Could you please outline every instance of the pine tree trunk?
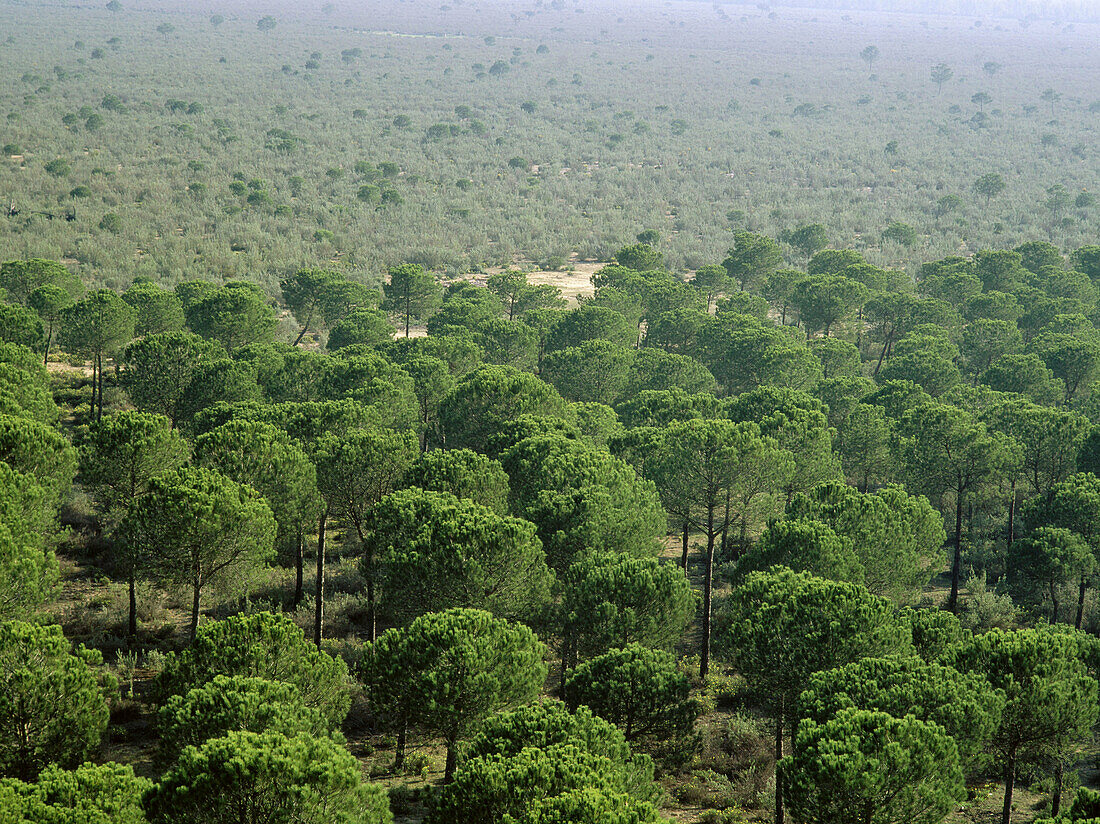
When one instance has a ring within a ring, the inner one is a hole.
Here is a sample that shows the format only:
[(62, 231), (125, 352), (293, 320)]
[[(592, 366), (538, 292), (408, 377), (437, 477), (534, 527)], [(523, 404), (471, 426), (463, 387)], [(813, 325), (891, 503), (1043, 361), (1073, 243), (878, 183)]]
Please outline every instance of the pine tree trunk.
[(564, 701), (567, 675), (569, 669), (571, 657), (571, 634), (567, 629), (563, 629), (561, 653), (561, 671), (559, 687), (560, 698)]
[(90, 412), (92, 421), (96, 420), (97, 398), (97, 356), (93, 355), (92, 368), (91, 393)]
[(316, 569), (316, 586), (315, 591), (316, 595), (314, 633), (314, 641), (316, 645), (320, 645), (322, 638), (324, 614), (324, 590), (327, 511), (323, 511), (320, 517), (318, 529), (317, 564)]
[(688, 520), (685, 518), (682, 528), (682, 546), (681, 569), (687, 570), (689, 547), (689, 532), (690, 526)]
[(721, 539), (718, 545), (720, 550), (723, 554), (724, 559), (728, 557), (728, 538), (730, 519), (730, 508), (732, 492), (727, 490), (721, 534)]
[(711, 609), (713, 565), (716, 534), (714, 528), (714, 508), (712, 504), (708, 511), (707, 542), (703, 599), (704, 597), (701, 636), (702, 634), (701, 653), (700, 677), (705, 679), (709, 671), (710, 646), (711, 634)]
[(295, 553), (295, 588), (293, 600), (293, 607), (296, 609), (300, 604), (303, 596), (304, 562), (304, 536), (299, 528), (296, 540)]
[(956, 511), (954, 541), (954, 552), (952, 570), (951, 590), (948, 602), (948, 610), (954, 614), (958, 613), (958, 603), (959, 583), (961, 568), (961, 541), (962, 529), (963, 495), (962, 491), (958, 489), (956, 499)]
[(446, 764), (445, 768), (444, 783), (449, 783), (453, 780), (457, 765), (457, 742), (454, 740), (448, 740), (447, 745)]
[(1077, 609), (1075, 624), (1075, 629), (1080, 630), (1082, 626), (1084, 609), (1085, 596), (1087, 585), (1087, 579), (1083, 574), (1079, 583), (1079, 589)]
[(1007, 548), (1010, 552), (1014, 541), (1015, 535), (1016, 488), (1016, 482), (1014, 479), (1011, 483), (1006, 540)]
[(357, 522), (356, 527), (360, 545), (365, 550), (364, 561), (364, 568), (366, 575), (367, 601), (367, 622), (368, 642), (373, 643), (376, 639), (376, 608), (375, 585), (373, 562), (373, 547), (365, 540), (360, 526)]
[(131, 571), (128, 580), (129, 609), (128, 624), (128, 637), (131, 641), (136, 635), (137, 627), (136, 575)]
[(783, 824), (784, 820), (783, 795), (783, 785), (781, 771), (779, 763), (783, 756), (783, 736), (784, 726), (783, 719), (785, 708), (781, 699), (776, 721), (775, 750), (776, 765), (775, 770), (775, 824)]
[(193, 581), (193, 598), (190, 628), (190, 640), (193, 642), (196, 636), (200, 609), (200, 595), (201, 585), (198, 575), (196, 574)]
[(403, 721), (397, 738), (394, 766), (394, 772), (400, 771), (403, 767), (405, 760), (407, 737), (407, 722)]
[(1055, 781), (1052, 796), (1051, 817), (1057, 819), (1060, 811), (1064, 776), (1064, 764), (1060, 757), (1057, 762), (1055, 773)]
[(312, 311), (311, 311), (301, 329), (292, 346), (298, 346), (304, 337), (312, 320)]
[(1009, 754), (1006, 766), (1005, 779), (1005, 791), (1003, 808), (1002, 813), (1002, 824), (1010, 824), (1012, 804), (1012, 798), (1015, 778), (1016, 756), (1014, 748)]
[(97, 368), (96, 372), (98, 376), (97, 406), (96, 419), (97, 422), (101, 421), (103, 413), (104, 399), (104, 373), (103, 368), (102, 355), (97, 356)]

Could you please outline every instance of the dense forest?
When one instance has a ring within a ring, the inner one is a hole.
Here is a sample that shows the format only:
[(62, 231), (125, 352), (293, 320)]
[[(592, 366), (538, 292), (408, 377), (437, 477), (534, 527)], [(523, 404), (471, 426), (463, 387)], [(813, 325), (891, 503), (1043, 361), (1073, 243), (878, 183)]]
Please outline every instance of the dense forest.
[(0, 233), (0, 824), (463, 824), (748, 824), (932, 824), (1100, 822), (1100, 261), (1096, 82), (1089, 24), (678, 3), (624, 7), (586, 2), (367, 4), (353, 8), (139, 7), (113, 0), (104, 6), (3, 4)]

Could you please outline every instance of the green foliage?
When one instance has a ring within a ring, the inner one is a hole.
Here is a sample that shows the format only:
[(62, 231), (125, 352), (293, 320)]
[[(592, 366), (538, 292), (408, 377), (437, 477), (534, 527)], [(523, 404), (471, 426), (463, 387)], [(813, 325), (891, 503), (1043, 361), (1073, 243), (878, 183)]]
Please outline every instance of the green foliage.
[(62, 311), (73, 302), (73, 297), (62, 286), (54, 284), (45, 284), (34, 289), (27, 297), (27, 306), (37, 313), (45, 328), (46, 335), (44, 360), (48, 361), (52, 343), (61, 322)]
[(943, 661), (960, 671), (983, 674), (995, 689), (1003, 691), (1006, 703), (991, 743), (1003, 761), (1008, 810), (1019, 758), (1042, 752), (1061, 752), (1086, 736), (1097, 717), (1097, 686), (1080, 659), (1077, 641), (1071, 635), (1033, 630), (1005, 631), (995, 628), (946, 651)]
[(882, 381), (905, 381), (914, 383), (934, 398), (939, 398), (960, 383), (961, 377), (958, 368), (951, 360), (940, 353), (930, 349), (920, 349), (893, 357), (880, 372), (878, 377)]
[(184, 304), (188, 328), (205, 339), (219, 342), (229, 353), (250, 343), (269, 340), (274, 332), (276, 320), (274, 309), (269, 300), (257, 286), (240, 281), (232, 281), (221, 287), (215, 288), (192, 304)]
[(174, 470), (186, 463), (190, 455), (190, 449), (179, 433), (171, 428), (169, 420), (163, 416), (143, 412), (125, 411), (104, 418), (91, 427), (80, 451), (81, 481), (91, 492), (107, 522), (118, 522), (135, 502), (147, 492), (151, 481), (157, 475)]
[(1065, 265), (1065, 260), (1058, 248), (1049, 242), (1041, 241), (1028, 241), (1012, 249), (1021, 256), (1021, 263), (1030, 273), (1039, 274), (1046, 267), (1053, 267), (1061, 270)]
[(371, 512), (366, 541), (367, 557), (376, 558), (384, 570), (383, 604), (387, 612), (403, 623), (419, 615), (459, 607), (481, 609), (506, 618), (531, 617), (549, 601), (552, 578), (533, 524), (523, 520), (500, 515), (471, 500), (456, 498), (450, 494), (411, 488), (388, 495)]
[(618, 552), (640, 557), (656, 555), (658, 537), (663, 534), (665, 518), (653, 483), (639, 477), (630, 466), (606, 453), (557, 435), (537, 435), (519, 442), (504, 454), (502, 463), (510, 479), (513, 512), (535, 524), (551, 568), (562, 573), (585, 550), (599, 553)]
[(783, 387), (761, 386), (734, 399), (723, 406), (725, 415), (735, 421), (758, 422), (761, 434), (768, 442), (787, 452), (793, 460), (793, 471), (786, 459), (771, 456), (768, 462), (756, 470), (758, 477), (765, 479), (763, 485), (765, 489), (778, 481), (789, 497), (799, 491), (806, 491), (819, 484), (837, 479), (841, 476), (840, 464), (832, 449), (832, 437), (824, 411), (819, 401), (804, 392)]
[(602, 340), (628, 347), (635, 345), (638, 338), (638, 330), (622, 313), (613, 308), (588, 302), (571, 312), (564, 313), (549, 332), (546, 343), (546, 350), (552, 351), (579, 346), (587, 341)]
[(44, 540), (51, 530), (55, 512), (49, 503), (48, 493), (31, 477), (13, 470), (7, 463), (0, 461), (0, 618), (23, 618), (46, 601), (53, 593), (59, 578), (59, 566), (51, 547)]
[(1005, 354), (994, 361), (980, 377), (980, 382), (999, 392), (1023, 394), (1037, 404), (1046, 405), (1054, 404), (1064, 396), (1064, 385), (1061, 380), (1055, 379), (1053, 373), (1035, 353)]
[(220, 358), (201, 361), (194, 367), (186, 390), (175, 410), (180, 423), (186, 425), (205, 408), (220, 403), (232, 404), (259, 400), (260, 396), (256, 367), (247, 361)]
[(45, 369), (39, 359), (27, 347), (0, 342), (0, 397), (0, 410), (5, 414), (31, 418), (46, 423), (53, 423), (57, 419), (59, 411), (50, 391), (50, 381)]
[(219, 675), (259, 678), (288, 683), (297, 688), (304, 704), (321, 712), (331, 727), (341, 723), (351, 704), (347, 668), (343, 661), (320, 650), (303, 636), (302, 632), (289, 617), (267, 613), (257, 613), (205, 624), (200, 628), (190, 646), (183, 653), (169, 655), (163, 671), (158, 677), (156, 691), (162, 701), (213, 681)]
[(937, 609), (922, 608), (903, 610), (903, 616), (908, 622), (911, 630), (914, 650), (924, 661), (936, 661), (946, 654), (947, 650), (970, 637), (969, 631), (964, 628), (955, 614)]
[[(756, 424), (704, 419), (700, 420), (673, 421), (667, 428), (658, 448), (651, 471), (669, 513), (678, 518), (682, 517), (712, 536), (731, 526), (747, 528), (771, 514), (775, 503), (774, 497), (787, 480), (792, 469), (790, 457), (782, 452), (774, 440), (763, 436)], [(724, 506), (728, 492), (732, 509), (719, 515), (718, 510)]]
[(392, 820), (385, 789), (363, 782), (359, 762), (333, 739), (302, 734), (290, 737), (276, 733), (231, 732), (225, 737), (210, 740), (198, 748), (187, 748), (153, 791), (147, 801), (150, 823), (177, 824), (246, 824), (339, 821), (351, 824), (390, 824)]
[(641, 393), (680, 390), (689, 394), (712, 393), (717, 389), (714, 377), (699, 361), (684, 355), (666, 352), (656, 348), (647, 347), (636, 350), (627, 383), (622, 392), (624, 398), (633, 398)]
[(44, 336), (44, 329), (42, 321), (37, 313), (32, 309), (17, 305), (11, 305), (0, 303), (0, 342), (5, 342), (33, 348), (37, 348), (42, 344)]
[(0, 624), (0, 746), (0, 772), (29, 782), (50, 763), (73, 768), (98, 751), (109, 721), (109, 703), (117, 694), (117, 683), (96, 668), (103, 662), (99, 653), (79, 647), (74, 651), (59, 627), (8, 621)]
[(679, 668), (672, 654), (661, 650), (649, 649), (637, 643), (632, 643), (621, 649), (615, 649), (584, 662), (571, 672), (566, 680), (564, 694), (571, 709), (585, 704), (597, 715), (619, 726), (628, 742), (645, 742), (648, 746), (659, 750), (675, 749), (691, 738), (695, 721), (700, 712), (699, 704), (689, 696), (690, 687), (687, 677)]
[(160, 737), (159, 756), (163, 763), (172, 763), (187, 746), (201, 747), (206, 741), (237, 731), (260, 733), (273, 731), (291, 738), (300, 733), (316, 737), (328, 736), (333, 725), (318, 709), (304, 705), (299, 689), (292, 683), (238, 675), (229, 676), (218, 674), (210, 681), (183, 694), (170, 696), (157, 714), (157, 729)]
[(68, 352), (81, 355), (92, 360), (92, 409), (97, 418), (103, 415), (103, 358), (114, 354), (133, 338), (134, 330), (134, 313), (130, 306), (111, 290), (101, 289), (66, 307), (61, 311), (60, 346)]
[(730, 249), (722, 265), (730, 278), (737, 282), (742, 290), (751, 289), (763, 279), (771, 275), (781, 267), (783, 262), (781, 252), (777, 243), (769, 237), (740, 230), (734, 234), (734, 247)]
[(860, 489), (865, 490), (873, 483), (887, 480), (894, 469), (894, 462), (890, 453), (889, 426), (885, 410), (880, 406), (864, 403), (858, 403), (840, 426), (835, 444), (845, 475), (854, 481)]
[(29, 784), (14, 779), (0, 780), (0, 807), (3, 811), (5, 824), (143, 824), (147, 824), (142, 804), (143, 797), (153, 786), (152, 782), (135, 776), (131, 766), (109, 762), (103, 765), (83, 764), (70, 772), (52, 764), (39, 773), (37, 783)]
[(55, 261), (36, 258), (25, 260), (8, 261), (0, 264), (0, 289), (4, 290), (9, 301), (20, 304), (26, 303), (31, 293), (44, 285), (53, 285), (61, 287), (74, 299), (79, 297), (83, 291), (83, 285), (78, 277), (62, 264)]
[(437, 443), (441, 437), (439, 413), (442, 398), (454, 387), (455, 383), (447, 362), (439, 358), (426, 355), (414, 357), (400, 365), (411, 378), (418, 408), (417, 425), (419, 431), (421, 451), (427, 450), (429, 443)]
[(809, 258), (829, 244), (827, 231), (823, 225), (819, 223), (814, 224), (804, 225), (792, 230), (786, 229), (779, 234), (779, 240), (790, 245), (800, 252), (803, 256)]
[(316, 445), (316, 455), (318, 488), (331, 514), (342, 516), (353, 527), (360, 542), (365, 540), (365, 520), (369, 511), (387, 495), (402, 485), (405, 475), (416, 456), (416, 443), (412, 433), (375, 429), (357, 429), (341, 435), (328, 435)]
[(1073, 475), (1051, 487), (1046, 499), (1038, 501), (1025, 515), (1028, 522), (1035, 526), (1061, 527), (1072, 531), (1084, 538), (1095, 551), (1100, 537), (1100, 524), (1097, 519), (1100, 512), (1100, 478), (1088, 472), (1081, 472)]
[(945, 538), (941, 517), (922, 496), (909, 496), (902, 487), (890, 485), (873, 493), (861, 493), (845, 484), (834, 482), (816, 487), (808, 493), (796, 496), (787, 507), (787, 518), (818, 520), (828, 525), (836, 534), (851, 544), (860, 572), (858, 580), (874, 593), (899, 598), (914, 597), (927, 583), (930, 571), (937, 568), (942, 556), (941, 548)]
[[(376, 303), (378, 293), (346, 278), (335, 270), (302, 268), (280, 283), (284, 301), (299, 323), (301, 328), (295, 344), (299, 343), (314, 324), (332, 327), (352, 315), (369, 307)], [(388, 327), (384, 318), (369, 312), (367, 317), (360, 318), (358, 323), (344, 327), (344, 344), (369, 341), (352, 341), (356, 331), (366, 331), (370, 326), (368, 317), (381, 321), (384, 326), (374, 325), (380, 333), (378, 339), (388, 339), (392, 334), (392, 330), (386, 335), (383, 330)], [(330, 345), (330, 349), (340, 348)]]
[(694, 594), (682, 569), (653, 558), (639, 558), (618, 554), (589, 553), (582, 556), (571, 566), (564, 578), (565, 585), (560, 609), (563, 623), (562, 637), (569, 655), (585, 659), (629, 643), (638, 643), (651, 648), (671, 650), (680, 639), (687, 624), (694, 616), (696, 605)]
[(708, 264), (697, 269), (691, 282), (693, 286), (701, 292), (706, 298), (708, 312), (717, 297), (728, 292), (736, 284), (725, 267), (713, 264)]
[(519, 824), (662, 824), (667, 820), (660, 816), (656, 808), (648, 802), (640, 801), (626, 794), (588, 787), (583, 789), (570, 790), (554, 796), (534, 801), (520, 817), (513, 819)]
[(361, 347), (347, 347), (340, 350), (332, 362), (332, 368), (325, 375), (319, 387), (320, 397), (326, 399), (348, 398), (370, 407), (387, 426), (400, 430), (407, 429), (416, 418), (415, 397), (413, 393), (413, 384), (408, 375), (378, 353)]
[(293, 540), (318, 516), (321, 504), (317, 483), (316, 469), (305, 453), (286, 433), (267, 423), (248, 421), (232, 421), (196, 437), (195, 442), (195, 459), (198, 464), (216, 470), (232, 480), (259, 492), (270, 507), (277, 527), (277, 539), (284, 545)]
[(192, 596), (191, 635), (194, 639), (198, 624), (202, 589), (227, 586), (228, 582), (245, 580), (271, 558), (276, 529), (271, 509), (258, 491), (238, 483), (213, 470), (202, 468), (183, 468), (156, 477), (149, 483), (147, 493), (130, 510), (120, 525), (121, 540), (128, 544), (132, 556), (141, 558), (156, 578), (168, 585), (191, 589)]
[(627, 384), (634, 359), (634, 351), (606, 340), (589, 340), (575, 347), (570, 347), (549, 353), (543, 362), (541, 376), (557, 389), (565, 399), (573, 401), (596, 402), (611, 405), (620, 397)]
[(131, 340), (134, 333), (134, 311), (125, 301), (112, 291), (104, 289), (94, 292), (63, 310), (60, 344), (66, 351), (94, 358), (114, 353)]
[(662, 269), (664, 265), (663, 255), (647, 243), (642, 242), (621, 248), (615, 254), (616, 261), (620, 266), (640, 272)]
[(625, 791), (620, 773), (610, 759), (588, 752), (570, 744), (556, 744), (544, 750), (529, 747), (510, 757), (488, 755), (468, 760), (433, 806), (426, 820), (431, 824), (457, 824), (474, 817), (489, 824), (503, 824), (533, 814), (532, 806), (571, 792), (590, 788), (604, 792), (621, 793)]
[(860, 582), (864, 579), (864, 570), (853, 548), (851, 540), (842, 538), (827, 524), (817, 520), (785, 519), (770, 524), (758, 540), (738, 562), (733, 572), (737, 578), (753, 571), (763, 571), (775, 566), (785, 566), (797, 572), (806, 572), (818, 577), (841, 581)]
[(800, 321), (811, 331), (822, 330), (827, 337), (833, 326), (850, 314), (868, 298), (868, 291), (862, 284), (841, 275), (829, 275), (824, 274), (810, 276), (796, 283), (792, 295), (792, 302), (799, 314)]
[(1047, 496), (1053, 486), (1067, 479), (1076, 470), (1076, 459), (1089, 426), (1088, 421), (1081, 415), (1068, 410), (1047, 408), (1024, 400), (1012, 400), (995, 406), (986, 416), (991, 426), (1010, 436), (1021, 446), (1021, 469), (1030, 489), (1038, 496)]
[(327, 346), (329, 352), (353, 345), (364, 345), (373, 347), (393, 339), (393, 328), (382, 312), (368, 308), (355, 310), (334, 323), (330, 331)]
[(1078, 789), (1078, 793), (1070, 812), (1070, 820), (1079, 821), (1085, 822), (1100, 818), (1100, 792), (1083, 787)]
[(1060, 590), (1067, 585), (1091, 578), (1095, 571), (1097, 561), (1090, 546), (1080, 535), (1065, 528), (1053, 527), (1039, 527), (1027, 538), (1014, 541), (1009, 549), (1006, 565), (1007, 588), (1016, 603), (1042, 605), (1050, 599), (1050, 623), (1057, 623), (1060, 605)]
[(510, 270), (488, 276), (487, 288), (502, 301), (508, 320), (520, 319), (529, 313), (564, 307), (565, 303), (556, 287), (545, 284), (534, 285), (529, 283), (524, 273)]
[(508, 512), (509, 480), (501, 464), (497, 461), (467, 449), (433, 450), (422, 455), (410, 468), (406, 476), (406, 483), (410, 486), (432, 491), (451, 494), (458, 498), (468, 499), (504, 516)]
[(909, 224), (899, 221), (892, 221), (883, 232), (883, 239), (892, 241), (904, 247), (911, 247), (915, 245), (919, 237), (917, 230)]
[(384, 298), (381, 308), (398, 316), (402, 322), (407, 338), (413, 320), (420, 321), (426, 320), (439, 306), (442, 290), (435, 278), (418, 264), (403, 264), (390, 269), (389, 282), (383, 284)]
[(481, 610), (454, 609), (422, 615), (407, 628), (390, 630), (365, 649), (360, 670), (370, 698), (377, 708), (402, 724), (414, 724), (443, 737), (448, 749), (447, 779), (453, 775), (457, 758), (457, 744), (494, 712), (530, 702), (540, 691), (547, 675), (543, 646), (527, 627), (505, 621)]
[(495, 755), (511, 758), (527, 748), (547, 749), (554, 745), (571, 744), (585, 751), (625, 765), (631, 761), (631, 750), (621, 730), (615, 725), (592, 713), (591, 709), (582, 705), (570, 711), (562, 701), (546, 700), (542, 702), (499, 713), (486, 719), (464, 752), (469, 759)]
[(974, 183), (972, 187), (975, 193), (986, 199), (986, 205), (988, 206), (991, 199), (1003, 193), (1007, 186), (1003, 176), (998, 173), (992, 172), (979, 177)]
[(707, 322), (700, 332), (699, 351), (693, 351), (716, 378), (725, 395), (731, 396), (755, 390), (763, 386), (774, 386), (795, 389), (807, 389), (819, 383), (823, 376), (821, 365), (804, 343), (788, 332), (789, 327), (778, 329), (745, 315), (729, 315), (723, 314)]
[(4, 462), (13, 470), (31, 477), (46, 492), (48, 505), (57, 510), (66, 499), (76, 470), (77, 453), (68, 440), (55, 429), (42, 423), (20, 417), (15, 417), (0, 413), (0, 462)]
[(138, 340), (128, 345), (122, 355), (121, 381), (135, 406), (142, 410), (166, 416), (174, 424), (180, 420), (190, 384), (200, 366), (211, 361), (224, 351), (220, 345), (205, 341), (197, 336), (178, 332), (167, 332)]
[(823, 374), (825, 380), (837, 377), (860, 377), (860, 362), (859, 351), (851, 342), (829, 337), (811, 339), (809, 343), (809, 348), (821, 363)]
[(764, 572), (753, 572), (734, 591), (729, 602), (727, 641), (738, 668), (758, 696), (780, 720), (795, 717), (795, 700), (813, 673), (838, 667), (864, 658), (904, 651), (910, 642), (909, 628), (897, 618), (889, 602), (852, 583), (828, 581), (780, 567)]
[(178, 296), (173, 292), (163, 289), (148, 281), (140, 281), (133, 284), (122, 296), (123, 300), (134, 309), (135, 317), (134, 331), (136, 335), (144, 337), (161, 333), (182, 331), (185, 321), (182, 304)]
[(567, 405), (555, 389), (534, 376), (509, 367), (485, 366), (467, 375), (440, 402), (438, 413), (447, 448), (467, 448), (487, 453), (491, 438), (499, 432), (506, 423), (526, 415), (541, 417), (568, 417)]
[(915, 658), (866, 658), (839, 668), (813, 674), (798, 699), (798, 716), (823, 724), (847, 708), (889, 713), (897, 719), (909, 715), (923, 721), (938, 724), (957, 744), (961, 765), (970, 773), (988, 760), (988, 744), (998, 723), (1005, 699), (979, 674), (962, 674), (949, 667)]
[(961, 512), (968, 498), (997, 481), (1002, 474), (1019, 462), (1019, 447), (998, 432), (991, 433), (969, 413), (959, 408), (942, 404), (924, 404), (905, 412), (898, 426), (897, 455), (911, 489), (924, 494), (946, 512), (953, 505), (955, 519), (951, 606), (956, 606), (961, 559)]
[(885, 713), (849, 708), (823, 724), (804, 720), (799, 726), (792, 755), (781, 762), (786, 787), (786, 796), (795, 820), (816, 824), (903, 824), (939, 824), (966, 794), (955, 743), (939, 725), (911, 717), (895, 718)]

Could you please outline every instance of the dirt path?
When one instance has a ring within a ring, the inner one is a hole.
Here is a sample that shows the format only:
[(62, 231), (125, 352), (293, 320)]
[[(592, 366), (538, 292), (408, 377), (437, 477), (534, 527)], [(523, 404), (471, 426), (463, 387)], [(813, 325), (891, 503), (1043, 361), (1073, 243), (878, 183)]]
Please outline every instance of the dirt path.
[(592, 297), (594, 290), (591, 281), (592, 275), (607, 264), (590, 261), (584, 261), (572, 263), (572, 271), (559, 270), (555, 271), (536, 271), (528, 274), (528, 282), (537, 285), (547, 284), (557, 287), (568, 302), (569, 307), (577, 306), (579, 297)]

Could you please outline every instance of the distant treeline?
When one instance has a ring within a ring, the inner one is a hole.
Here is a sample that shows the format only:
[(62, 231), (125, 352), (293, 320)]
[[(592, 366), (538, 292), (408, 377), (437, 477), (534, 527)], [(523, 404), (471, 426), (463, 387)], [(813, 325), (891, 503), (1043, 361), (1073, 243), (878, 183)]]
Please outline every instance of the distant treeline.
[(767, 4), (771, 6), (846, 10), (937, 14), (982, 17), (1000, 17), (1062, 21), (1097, 22), (1100, 18), (1100, 9), (1091, 0), (790, 0), (786, 2), (780, 1)]

